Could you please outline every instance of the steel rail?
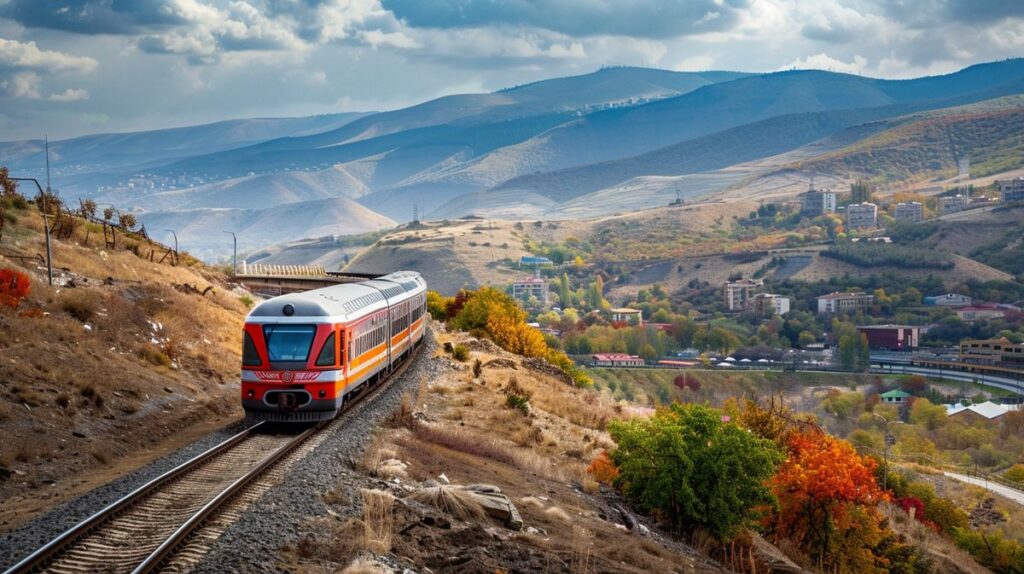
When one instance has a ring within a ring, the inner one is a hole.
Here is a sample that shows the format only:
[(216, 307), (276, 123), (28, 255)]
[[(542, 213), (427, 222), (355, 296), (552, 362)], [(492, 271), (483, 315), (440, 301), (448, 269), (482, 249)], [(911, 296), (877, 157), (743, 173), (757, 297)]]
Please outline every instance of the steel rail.
[(4, 574), (23, 574), (37, 571), (63, 550), (85, 535), (129, 509), (132, 505), (166, 484), (197, 468), (214, 457), (228, 450), (249, 436), (257, 429), (264, 426), (265, 422), (260, 422), (227, 439), (202, 453), (152, 479), (111, 504), (90, 516), (52, 540), (5, 571)]
[(158, 570), (178, 547), (185, 543), (192, 533), (197, 530), (226, 503), (237, 495), (249, 484), (262, 475), (271, 467), (328, 424), (323, 422), (306, 430), (265, 458), (253, 468), (232, 483), (206, 504), (166, 539), (163, 543), (132, 571), (132, 574), (145, 574)]
[[(134, 505), (168, 484), (201, 467), (215, 457), (228, 451), (260, 429), (272, 425), (270, 421), (261, 421), (149, 481), (72, 527), (6, 570), (3, 574), (26, 574), (43, 570), (62, 553), (82, 538), (126, 512)], [(276, 450), (222, 490), (182, 524), (136, 567), (132, 570), (132, 574), (143, 574), (155, 571), (164, 565), (177, 549), (182, 545), (229, 501), (242, 492), (246, 487), (312, 436), (341, 417), (325, 421), (311, 427)], [(419, 353), (423, 339), (415, 343), (409, 354), (384, 381), (388, 381), (403, 374)], [(338, 415), (348, 411), (386, 386), (378, 383), (373, 385), (343, 406)]]

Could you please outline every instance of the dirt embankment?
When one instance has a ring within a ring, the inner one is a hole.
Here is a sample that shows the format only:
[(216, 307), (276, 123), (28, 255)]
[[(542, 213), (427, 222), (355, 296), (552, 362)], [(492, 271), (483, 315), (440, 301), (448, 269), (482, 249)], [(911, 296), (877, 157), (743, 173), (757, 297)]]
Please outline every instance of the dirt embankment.
[(0, 249), (0, 269), (16, 270), (30, 277), (30, 293), (15, 307), (0, 307), (0, 418), (7, 440), (0, 444), (0, 497), (6, 501), (0, 513), (0, 530), (6, 530), (38, 512), (122, 474), (239, 417), (236, 397), (239, 361), (238, 336), (247, 307), (227, 286), (224, 275), (183, 255), (175, 266), (169, 257), (159, 264), (162, 247), (119, 233), (116, 245), (105, 244), (100, 226), (80, 225), (69, 237), (53, 240), (54, 287), (47, 284), (46, 269), (34, 256), (44, 252), (41, 221), (34, 211), (16, 211), (16, 224), (7, 226)]
[[(393, 414), (342, 485), (318, 485), (325, 490), (326, 515), (308, 520), (298, 545), (286, 549), (281, 569), (306, 573), (352, 569), (345, 572), (402, 572), (406, 567), (416, 571), (473, 573), (514, 572), (721, 572), (726, 570), (694, 549), (659, 533), (649, 522), (626, 511), (617, 496), (595, 482), (585, 470), (594, 456), (613, 445), (604, 428), (607, 421), (623, 413), (591, 391), (573, 388), (555, 376), (531, 366), (531, 362), (460, 333), (440, 333), (429, 376), (422, 379), (417, 393), (408, 395), (403, 407)], [(460, 364), (443, 351), (445, 342), (466, 344), (470, 349), (469, 360)], [(508, 397), (513, 395), (528, 398), (526, 407)]]

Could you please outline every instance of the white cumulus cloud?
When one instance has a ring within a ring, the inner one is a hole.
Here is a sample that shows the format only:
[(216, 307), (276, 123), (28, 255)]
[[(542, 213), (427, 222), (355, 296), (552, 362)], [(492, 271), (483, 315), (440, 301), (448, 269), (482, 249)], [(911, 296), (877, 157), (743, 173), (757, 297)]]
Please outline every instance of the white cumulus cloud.
[(96, 68), (98, 64), (95, 59), (88, 57), (76, 56), (57, 51), (39, 49), (34, 41), (22, 42), (0, 38), (0, 67), (24, 69), (31, 69), (48, 72), (64, 72), (68, 71), (81, 72), (90, 72)]
[(73, 89), (69, 88), (62, 93), (51, 94), (47, 99), (57, 102), (70, 102), (87, 100), (89, 97), (88, 91), (81, 89)]

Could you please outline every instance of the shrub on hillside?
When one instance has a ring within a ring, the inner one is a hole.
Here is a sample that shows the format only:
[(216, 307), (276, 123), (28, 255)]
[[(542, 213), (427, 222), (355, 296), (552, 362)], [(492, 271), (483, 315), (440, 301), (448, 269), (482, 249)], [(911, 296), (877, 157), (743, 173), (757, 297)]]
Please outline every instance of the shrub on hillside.
[(475, 291), (462, 290), (455, 298), (444, 298), (433, 292), (428, 292), (428, 307), (435, 318), (446, 318), (450, 327), (468, 332), (476, 336), (485, 336), (507, 351), (529, 357), (543, 358), (568, 374), (577, 386), (589, 386), (593, 381), (562, 352), (547, 345), (541, 332), (526, 323), (526, 314), (509, 295), (489, 287), (485, 287)]
[(600, 454), (596, 456), (586, 470), (597, 482), (608, 484), (612, 484), (619, 475), (618, 469), (606, 450), (602, 450)]
[(652, 513), (677, 531), (702, 529), (721, 540), (728, 539), (759, 517), (759, 509), (772, 505), (774, 498), (765, 484), (782, 458), (772, 441), (758, 437), (733, 423), (724, 423), (720, 411), (705, 406), (675, 404), (658, 410), (651, 418), (609, 422), (609, 432), (619, 447), (610, 455), (620, 473), (615, 482), (629, 499), (643, 511)]
[(452, 354), (453, 358), (460, 362), (464, 362), (468, 359), (469, 351), (468, 347), (462, 344), (458, 344), (453, 347)]
[(11, 269), (0, 269), (0, 307), (8, 307), (15, 308), (27, 297), (30, 291), (31, 285), (29, 278), (25, 273)]
[(838, 242), (820, 254), (861, 267), (869, 267), (890, 266), (905, 269), (911, 269), (915, 268), (948, 270), (954, 267), (953, 257), (948, 253), (931, 249), (901, 245), (888, 244), (862, 241), (857, 243), (847, 242)]
[(967, 528), (957, 528), (954, 533), (954, 538), (957, 546), (971, 554), (982, 564), (995, 572), (1004, 573), (1013, 573), (1024, 572), (1024, 546), (1013, 540), (1004, 538), (998, 531), (986, 532), (974, 531)]
[(434, 291), (428, 291), (427, 296), (427, 308), (428, 312), (434, 320), (443, 321), (447, 319), (447, 310), (450, 303), (454, 301), (454, 298), (447, 298)]
[(1019, 483), (1024, 483), (1024, 464), (1017, 463), (1015, 464), (1004, 472), (1003, 477), (1011, 481)]
[(66, 312), (76, 319), (84, 323), (89, 321), (95, 316), (98, 309), (97, 298), (95, 293), (83, 290), (74, 290), (66, 295), (61, 302), (61, 308)]
[(519, 411), (526, 416), (530, 411), (530, 405), (529, 401), (532, 395), (529, 391), (520, 386), (516, 378), (512, 377), (501, 392), (506, 395), (506, 406)]
[(152, 344), (146, 343), (139, 350), (139, 356), (154, 365), (169, 367), (172, 363), (171, 359), (164, 351)]

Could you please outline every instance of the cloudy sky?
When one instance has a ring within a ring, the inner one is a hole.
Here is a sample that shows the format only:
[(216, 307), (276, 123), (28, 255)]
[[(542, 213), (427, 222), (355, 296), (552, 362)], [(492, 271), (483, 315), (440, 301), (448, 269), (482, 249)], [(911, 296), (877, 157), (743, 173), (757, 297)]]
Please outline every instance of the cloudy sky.
[(0, 141), (42, 136), (58, 138), (103, 131), (128, 131), (251, 116), (275, 116), (391, 109), (450, 93), (491, 90), (549, 77), (590, 72), (603, 65), (641, 65), (668, 69), (768, 71), (791, 68), (818, 68), (891, 78), (949, 72), (977, 62), (1024, 55), (1024, 0), (0, 0)]

